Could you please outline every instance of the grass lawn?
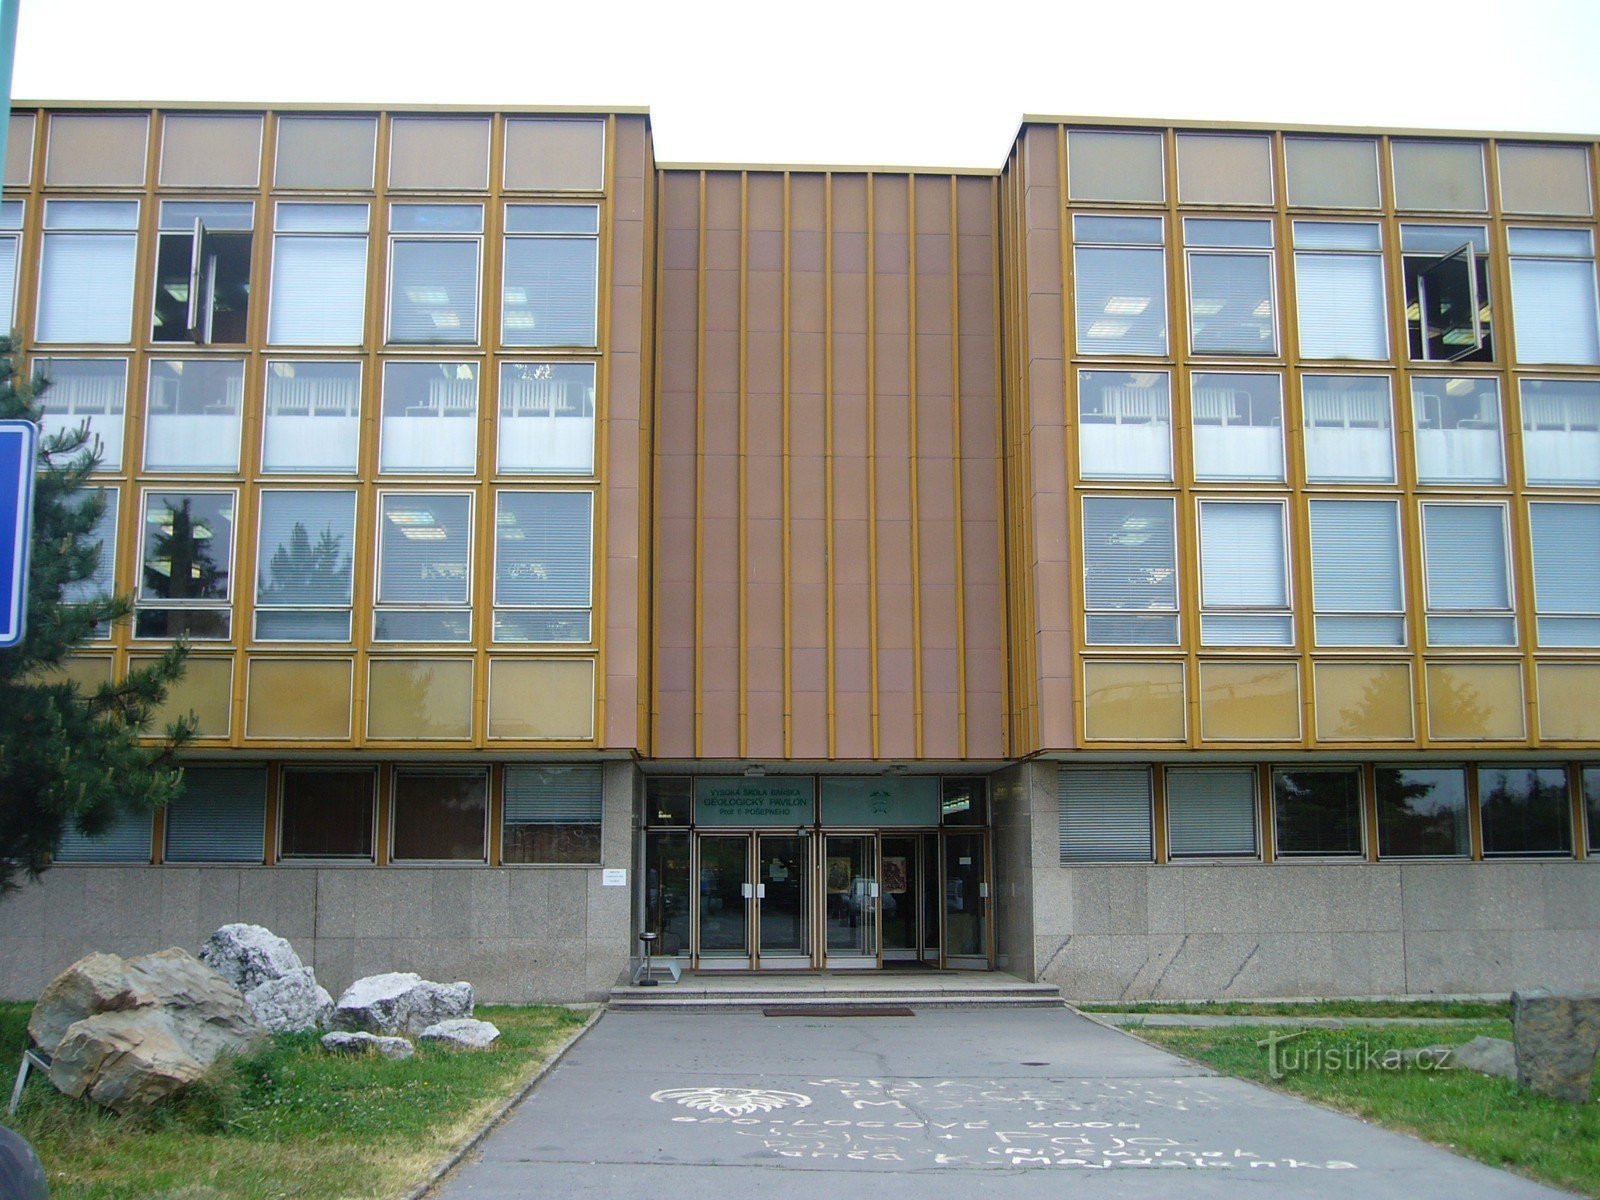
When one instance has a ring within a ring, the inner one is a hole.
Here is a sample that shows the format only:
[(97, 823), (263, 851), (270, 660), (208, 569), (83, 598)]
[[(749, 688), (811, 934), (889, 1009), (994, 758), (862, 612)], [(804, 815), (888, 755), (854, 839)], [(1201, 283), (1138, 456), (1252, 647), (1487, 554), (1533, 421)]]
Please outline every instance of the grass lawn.
[(1080, 1003), (1074, 1006), (1085, 1012), (1111, 1012), (1251, 1016), (1420, 1018), (1444, 1018), (1469, 1020), (1510, 1019), (1510, 1002), (1331, 999), (1300, 1002), (1225, 1001), (1217, 1002)]
[[(315, 1034), (281, 1035), (259, 1054), (228, 1064), (174, 1102), (139, 1118), (121, 1118), (88, 1102), (69, 1100), (38, 1075), (31, 1079), (13, 1126), (33, 1143), (47, 1169), (53, 1200), (334, 1200), (396, 1197), (419, 1181), (580, 1027), (587, 1014), (559, 1007), (481, 1007), (477, 1015), (498, 1025), (503, 1035), (492, 1051), (456, 1052), (420, 1047), (409, 1061), (336, 1057), (322, 1052)], [(0, 1003), (0, 1065), (8, 1081), (25, 1045), (30, 1004)]]
[[(1492, 1020), (1457, 1026), (1404, 1025), (1330, 1030), (1259, 1026), (1196, 1029), (1140, 1027), (1136, 1035), (1231, 1075), (1258, 1082), (1423, 1138), (1494, 1166), (1508, 1168), (1550, 1184), (1600, 1198), (1600, 1104), (1574, 1105), (1531, 1095), (1511, 1081), (1462, 1070), (1309, 1069), (1317, 1063), (1360, 1061), (1366, 1048), (1396, 1049), (1446, 1043), (1463, 1043), (1478, 1035), (1510, 1038), (1510, 1021)], [(1298, 1035), (1281, 1046), (1279, 1053), (1291, 1052), (1306, 1069), (1286, 1071), (1281, 1079), (1270, 1078), (1267, 1051), (1256, 1044), (1272, 1033)]]

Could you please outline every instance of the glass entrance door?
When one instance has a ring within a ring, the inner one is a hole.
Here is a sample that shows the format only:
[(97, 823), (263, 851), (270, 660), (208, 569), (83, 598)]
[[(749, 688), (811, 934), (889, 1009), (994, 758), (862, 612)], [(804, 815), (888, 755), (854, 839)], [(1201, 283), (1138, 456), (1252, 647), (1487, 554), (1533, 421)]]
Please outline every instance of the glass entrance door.
[(881, 839), (880, 903), (884, 962), (916, 962), (920, 957), (922, 918), (922, 884), (926, 867), (921, 858), (921, 835), (883, 833)]
[(704, 969), (748, 968), (751, 964), (750, 911), (755, 889), (750, 880), (750, 835), (701, 835), (698, 839), (698, 860), (699, 893), (697, 936), (699, 966)]
[(989, 965), (989, 928), (988, 837), (985, 832), (946, 831), (944, 835), (944, 869), (945, 891), (944, 918), (946, 945), (945, 965), (950, 968), (987, 969)]
[(878, 921), (880, 900), (878, 838), (871, 834), (825, 835), (822, 868), (826, 909), (824, 919), (827, 967), (876, 967), (879, 961)]
[(805, 969), (811, 966), (810, 894), (811, 888), (810, 837), (792, 834), (758, 834), (757, 839), (757, 911), (759, 966), (763, 968)]

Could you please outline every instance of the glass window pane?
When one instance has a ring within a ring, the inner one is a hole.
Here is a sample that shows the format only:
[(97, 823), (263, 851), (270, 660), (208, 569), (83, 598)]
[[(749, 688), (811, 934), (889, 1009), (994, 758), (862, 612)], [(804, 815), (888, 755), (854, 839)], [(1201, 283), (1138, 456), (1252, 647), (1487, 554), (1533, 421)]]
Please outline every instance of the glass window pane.
[(602, 816), (602, 769), (597, 764), (559, 767), (507, 767), (505, 778), (505, 806), (502, 860), (507, 863), (598, 863), (600, 859)]
[[(61, 598), (64, 603), (83, 603), (108, 598), (114, 594), (118, 513), (120, 508), (120, 494), (116, 488), (95, 488), (82, 491), (80, 503), (88, 503), (96, 494), (103, 497), (104, 506), (93, 528), (80, 544), (98, 546), (98, 563), (92, 575), (85, 579), (65, 584), (62, 589)], [(109, 636), (109, 627), (95, 634), (100, 637)]]
[(373, 855), (376, 771), (320, 770), (286, 767), (282, 770), (280, 854), (284, 858), (344, 858), (371, 859)]
[(1536, 485), (1600, 485), (1600, 380), (1523, 379), (1520, 386), (1525, 473), (1528, 483)]
[(145, 494), (143, 557), (138, 594), (139, 601), (202, 602), (225, 602), (230, 598), (235, 496), (230, 492), (154, 492)]
[(498, 496), (496, 531), (496, 567), (495, 600), (496, 605), (563, 608), (586, 607), (590, 602), (591, 574), (591, 515), (593, 496), (591, 492), (501, 492)]
[(1397, 208), (1405, 209), (1460, 211), (1484, 211), (1487, 207), (1483, 146), (1476, 142), (1415, 141), (1397, 140), (1391, 143)]
[(1600, 853), (1600, 767), (1584, 767), (1582, 774), (1582, 780), (1585, 796), (1588, 837), (1588, 847), (1591, 857)]
[(1131, 217), (1078, 215), (1074, 219), (1074, 236), (1077, 244), (1105, 243), (1131, 245), (1162, 246), (1164, 241), (1164, 223), (1160, 217)]
[(1377, 142), (1367, 139), (1342, 139), (1303, 137), (1285, 137), (1285, 145), (1289, 201), (1290, 205), (1323, 208), (1378, 208), (1380, 203)]
[(1316, 483), (1359, 482), (1393, 483), (1395, 475), (1392, 405), (1388, 376), (1339, 376), (1307, 375), (1302, 378), (1304, 409), (1304, 443), (1308, 481)]
[(465, 605), (469, 594), (471, 550), (470, 541), (470, 496), (451, 493), (386, 493), (380, 498), (380, 541), (379, 602), (387, 604), (434, 604)]
[(1295, 260), (1301, 357), (1309, 359), (1383, 360), (1389, 355), (1382, 257), (1375, 254), (1296, 253)]
[(40, 342), (71, 343), (127, 343), (132, 335), (134, 277), (136, 262), (136, 236), (132, 234), (51, 232), (43, 237), (36, 333)]
[(505, 124), (505, 185), (508, 189), (538, 191), (559, 190), (599, 191), (603, 186), (604, 156), (604, 121), (588, 119), (552, 119), (533, 117), (509, 117)]
[(392, 276), (390, 294), (389, 341), (396, 343), (430, 344), (443, 343), (472, 343), (477, 342), (479, 242), (463, 241), (395, 239), (393, 246)]
[(395, 777), (393, 856), (396, 861), (486, 861), (487, 780), (483, 773), (398, 771)]
[(1257, 854), (1255, 780), (1254, 772), (1248, 769), (1211, 770), (1170, 768), (1166, 777), (1166, 806), (1169, 854), (1174, 858), (1203, 857), (1253, 857)]
[(1292, 224), (1294, 245), (1297, 250), (1320, 250), (1379, 251), (1382, 245), (1380, 227), (1374, 222), (1330, 222), (1296, 221)]
[(265, 418), (263, 438), (263, 471), (274, 473), (307, 473), (352, 474), (357, 470), (360, 432), (361, 363), (312, 361), (270, 361), (266, 373)]
[(396, 204), (391, 207), (391, 233), (481, 233), (483, 226), (483, 208), (478, 205), (459, 205)]
[(373, 186), (377, 120), (369, 116), (338, 117), (304, 116), (279, 115), (277, 129), (277, 151), (274, 164), (276, 187), (284, 188), (368, 190)]
[(506, 232), (510, 234), (598, 234), (598, 208), (592, 205), (550, 205), (508, 205), (506, 211)]
[(369, 210), (366, 204), (288, 203), (279, 203), (276, 209), (276, 229), (282, 232), (364, 233), (369, 229)]
[(1529, 505), (1539, 643), (1548, 646), (1600, 646), (1600, 592), (1600, 504), (1536, 503)]
[(1508, 610), (1510, 601), (1504, 507), (1500, 505), (1422, 505), (1427, 579), (1428, 610)]
[(1254, 134), (1208, 134), (1180, 132), (1176, 135), (1179, 197), (1181, 203), (1271, 205), (1273, 196), (1271, 140), (1266, 136)]
[(1273, 296), (1271, 254), (1190, 253), (1189, 270), (1192, 342), (1195, 354), (1222, 354), (1269, 355), (1277, 352)]
[(210, 230), (251, 231), (254, 226), (254, 206), (251, 202), (185, 201), (163, 201), (159, 210), (160, 229), (164, 231), (192, 232), (195, 220), (200, 220)]
[(1084, 478), (1170, 480), (1172, 476), (1170, 378), (1166, 372), (1133, 373), (1085, 371), (1079, 375), (1079, 439), (1080, 471)]
[(244, 385), (244, 362), (200, 360), (152, 360), (146, 406), (145, 467), (152, 470), (232, 473), (238, 471)]
[(1262, 503), (1201, 502), (1202, 584), (1204, 603), (1207, 607), (1283, 607), (1287, 605), (1283, 506), (1277, 502)]
[(12, 330), (16, 325), (16, 303), (18, 279), (17, 269), (20, 239), (14, 236), (0, 237), (0, 316), (3, 320), (0, 329)]
[[(1313, 585), (1317, 640), (1320, 645), (1404, 645), (1404, 624), (1399, 615), (1404, 609), (1398, 503), (1389, 501), (1311, 500), (1310, 507)], [(1330, 619), (1324, 614), (1342, 614)]]
[(392, 362), (385, 364), (383, 378), (383, 417), (380, 450), (380, 471), (394, 473), (472, 473), (476, 468), (478, 433), (478, 368), (474, 363)]
[(509, 346), (593, 346), (597, 340), (598, 240), (593, 237), (508, 237), (505, 244), (505, 276), (503, 284), (502, 341)]
[(261, 512), (257, 556), (257, 637), (262, 639), (345, 640), (349, 637), (355, 525), (355, 493), (347, 491), (321, 492), (263, 491), (260, 497)]
[(1282, 383), (1279, 375), (1244, 373), (1197, 373), (1191, 376), (1191, 406), (1195, 476), (1204, 480), (1249, 480), (1280, 481), (1285, 478)]
[(1088, 610), (1088, 641), (1092, 644), (1176, 644), (1178, 640), (1176, 554), (1173, 500), (1130, 497), (1091, 497), (1084, 500), (1084, 550), (1086, 603)]
[(1467, 857), (1470, 853), (1465, 771), (1459, 768), (1429, 769), (1380, 767), (1375, 770), (1379, 827), (1379, 853), (1381, 858), (1424, 856)]
[(92, 835), (86, 834), (69, 821), (64, 824), (61, 840), (54, 858), (57, 863), (150, 863), (152, 854), (152, 818), (150, 812), (118, 813), (109, 825)]
[[(275, 345), (358, 346), (364, 341), (367, 257), (366, 236), (327, 237), (279, 234), (275, 239), (268, 340)], [(365, 206), (360, 206), (364, 226)]]
[(1165, 198), (1163, 139), (1162, 134), (1085, 130), (1073, 130), (1068, 133), (1068, 185), (1071, 198), (1078, 200), (1140, 202), (1159, 202)]
[(1491, 378), (1414, 376), (1412, 382), (1418, 476), (1422, 483), (1463, 484), (1499, 484), (1505, 481), (1498, 381)]
[(1078, 351), (1085, 354), (1165, 354), (1167, 350), (1167, 324), (1165, 290), (1165, 251), (1157, 249), (1100, 248), (1079, 246), (1075, 252)]
[(1060, 769), (1058, 776), (1060, 862), (1149, 862), (1153, 859), (1152, 810), (1149, 772), (1146, 768)]
[(51, 200), (46, 203), (44, 224), (47, 230), (71, 229), (92, 230), (136, 230), (138, 225), (139, 205), (136, 201), (71, 200)]
[(497, 439), (499, 472), (523, 474), (588, 474), (593, 472), (596, 367), (594, 363), (503, 363), (501, 367)]
[(1593, 259), (1564, 261), (1551, 259), (1513, 258), (1511, 262), (1513, 312), (1517, 359), (1526, 363), (1600, 364), (1600, 311), (1597, 307), (1595, 264)]
[(1509, 247), (1513, 255), (1578, 258), (1589, 258), (1593, 256), (1593, 235), (1589, 230), (1580, 228), (1518, 227), (1508, 230)]
[(1280, 857), (1356, 857), (1363, 853), (1359, 774), (1355, 769), (1277, 771), (1274, 775), (1274, 798), (1277, 852)]
[(36, 363), (37, 372), (50, 382), (38, 397), (44, 412), (40, 432), (47, 437), (88, 425), (91, 447), (99, 446), (99, 470), (116, 471), (122, 468), (125, 424), (127, 359), (46, 359)]
[(1477, 774), (1485, 856), (1569, 855), (1572, 850), (1572, 813), (1564, 768), (1482, 767)]

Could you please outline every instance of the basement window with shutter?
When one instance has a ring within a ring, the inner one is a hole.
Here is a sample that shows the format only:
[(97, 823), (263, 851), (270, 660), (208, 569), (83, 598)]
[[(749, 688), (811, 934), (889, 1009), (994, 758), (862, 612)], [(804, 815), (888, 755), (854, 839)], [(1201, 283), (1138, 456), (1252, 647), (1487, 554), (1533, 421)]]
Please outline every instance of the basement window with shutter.
[(56, 863), (102, 863), (147, 864), (151, 861), (152, 839), (152, 818), (149, 812), (121, 813), (108, 825), (94, 834), (86, 834), (69, 820), (64, 826), (61, 840), (54, 858)]
[(598, 764), (554, 767), (512, 766), (505, 770), (502, 862), (510, 864), (596, 864), (600, 863), (602, 814), (602, 769)]
[(1311, 500), (1310, 519), (1315, 640), (1319, 646), (1405, 646), (1406, 640), (1398, 502), (1381, 500)]
[(494, 606), (494, 640), (501, 643), (572, 642), (586, 643), (591, 640), (592, 519), (593, 493), (586, 491), (502, 491), (497, 495)]
[(1529, 505), (1538, 639), (1542, 647), (1600, 647), (1600, 504), (1536, 502)]
[(505, 232), (502, 324), (501, 341), (507, 346), (571, 346), (591, 347), (597, 345), (599, 208), (592, 205), (529, 205), (507, 205)]
[(1148, 767), (1108, 768), (1061, 768), (1058, 775), (1060, 860), (1063, 864), (1098, 862), (1153, 862), (1153, 815), (1150, 774)]
[(1363, 852), (1363, 826), (1359, 769), (1332, 768), (1304, 770), (1281, 770), (1274, 773), (1274, 801), (1277, 854), (1281, 857), (1359, 857)]
[(165, 861), (176, 863), (262, 863), (265, 853), (266, 767), (231, 767), (187, 766), (184, 772), (184, 794), (167, 807)]
[(1428, 641), (1434, 646), (1510, 646), (1517, 642), (1508, 556), (1507, 513), (1504, 504), (1422, 504)]
[(1254, 858), (1257, 854), (1257, 832), (1255, 772), (1247, 768), (1232, 769), (1172, 768), (1166, 774), (1166, 813), (1169, 853), (1172, 858)]

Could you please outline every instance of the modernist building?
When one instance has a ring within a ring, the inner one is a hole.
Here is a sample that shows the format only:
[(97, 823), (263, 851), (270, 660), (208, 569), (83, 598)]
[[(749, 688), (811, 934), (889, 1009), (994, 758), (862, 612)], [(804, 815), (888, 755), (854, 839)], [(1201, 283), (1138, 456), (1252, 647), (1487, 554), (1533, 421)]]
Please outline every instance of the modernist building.
[(186, 797), (163, 814), (63, 846), (60, 865), (0, 909), (0, 993), (26, 997), (82, 952), (189, 945), (226, 920), (258, 921), (293, 939), (332, 988), (384, 968), (473, 980), (489, 999), (601, 996), (627, 970), (641, 928), (694, 968), (999, 967), (1085, 998), (1503, 992), (1521, 984), (1600, 985), (1600, 340), (1595, 261), (1597, 144), (1585, 139), (1027, 119), (999, 171), (661, 165), (643, 112), (22, 106), (12, 118), (0, 236), (0, 294), (56, 427), (87, 421), (103, 444), (103, 586), (134, 594), (138, 611), (72, 664), (83, 684), (108, 678), (186, 635), (194, 652), (171, 709), (199, 716)]

